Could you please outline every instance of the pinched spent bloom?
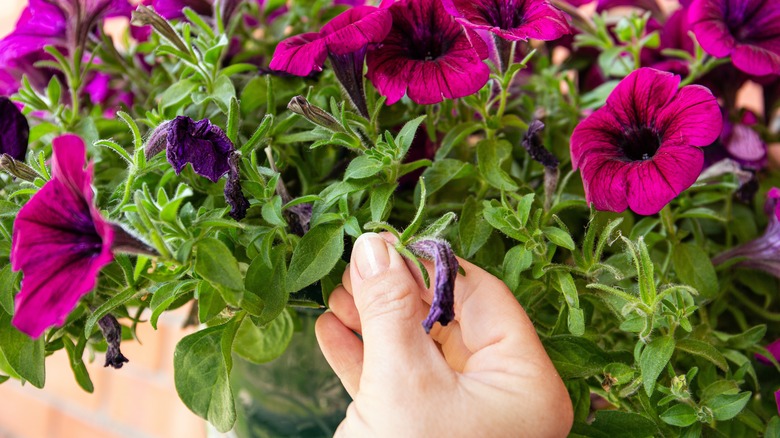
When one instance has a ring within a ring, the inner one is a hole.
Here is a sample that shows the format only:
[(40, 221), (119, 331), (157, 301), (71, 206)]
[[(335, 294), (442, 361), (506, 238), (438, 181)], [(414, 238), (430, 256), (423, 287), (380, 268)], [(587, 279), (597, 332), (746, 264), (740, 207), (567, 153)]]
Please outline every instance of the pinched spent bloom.
[(29, 136), (29, 125), (25, 117), (17, 106), (12, 101), (5, 97), (0, 97), (0, 155), (7, 154), (15, 160), (24, 160), (27, 151)]
[(213, 124), (207, 119), (197, 121), (185, 116), (178, 116), (174, 119), (163, 123), (156, 128), (148, 138), (145, 153), (147, 160), (165, 149), (167, 158), (178, 176), (189, 163), (197, 174), (216, 182), (227, 173), (228, 177), (224, 190), (225, 200), (231, 207), (230, 216), (237, 220), (243, 219), (250, 204), (241, 191), (239, 166), (241, 155), (236, 151), (232, 142), (221, 128)]
[(430, 238), (422, 238), (411, 243), (406, 247), (417, 256), (434, 261), (435, 269), (435, 278), (434, 295), (429, 314), (422, 324), (428, 334), (436, 321), (443, 326), (454, 320), (454, 290), (456, 277), (459, 269), (459, 263), (447, 241)]
[(722, 116), (715, 98), (709, 90), (701, 86), (691, 85), (678, 89), (680, 77), (650, 68), (640, 68), (623, 79), (608, 97), (605, 106), (595, 111), (575, 128), (571, 138), (571, 152), (573, 169), (580, 169), (587, 201), (600, 210), (621, 212), (628, 208), (641, 215), (655, 214), (679, 194), (693, 184), (701, 172), (704, 162), (703, 152), (700, 147), (709, 145), (717, 139), (722, 127)]
[(119, 227), (104, 220), (94, 203), (94, 195), (91, 187), (92, 171), (91, 165), (84, 169), (86, 146), (79, 136), (65, 135), (53, 139), (52, 177), (21, 209), (14, 222), (10, 260), (13, 271), (23, 271), (22, 289), (16, 296), (13, 323), (19, 330), (37, 339), (51, 325), (61, 325), (80, 299), (94, 288), (99, 271), (113, 260), (112, 248), (118, 245), (137, 252), (152, 253), (150, 249)]
[(121, 369), (123, 365), (130, 361), (121, 352), (120, 347), (122, 336), (122, 327), (113, 315), (107, 314), (98, 321), (98, 325), (106, 341), (107, 345), (106, 357), (104, 367), (111, 367), (115, 369)]
[(407, 93), (410, 99), (419, 104), (436, 104), (447, 98), (452, 99), (471, 95), (483, 87), (489, 78), (489, 70), (483, 60), (488, 57), (488, 47), (475, 31), (462, 27), (444, 8), (440, 0), (404, 0), (392, 4), (388, 9), (392, 14), (392, 29), (380, 46), (368, 52), (367, 63), (367, 76), (382, 95), (387, 97), (387, 104), (394, 104)]
[(282, 71), (299, 76), (306, 76), (315, 71), (321, 71), (326, 58), (330, 59), (334, 72), (355, 106), (364, 117), (368, 117), (363, 82), (363, 67), (368, 46), (381, 42), (391, 29), (391, 17), (388, 10), (369, 6), (359, 6), (350, 9), (337, 16), (325, 25), (319, 33), (308, 33), (295, 36), (284, 40), (278, 44), (269, 67), (273, 70)]
[(716, 57), (731, 56), (734, 66), (745, 73), (756, 75), (780, 74), (780, 2), (763, 0), (694, 0), (689, 7), (689, 23), (699, 43), (706, 52)]
[(714, 257), (712, 261), (717, 265), (738, 258), (734, 266), (763, 271), (780, 279), (780, 189), (773, 188), (768, 192), (764, 210), (768, 217), (768, 226), (762, 236), (746, 243), (728, 250)]
[(521, 40), (526, 41), (530, 38), (546, 41), (554, 40), (569, 33), (569, 26), (563, 13), (554, 7), (546, 0), (443, 0), (445, 7), (464, 26), (477, 30), (487, 30), (507, 40), (514, 41)]

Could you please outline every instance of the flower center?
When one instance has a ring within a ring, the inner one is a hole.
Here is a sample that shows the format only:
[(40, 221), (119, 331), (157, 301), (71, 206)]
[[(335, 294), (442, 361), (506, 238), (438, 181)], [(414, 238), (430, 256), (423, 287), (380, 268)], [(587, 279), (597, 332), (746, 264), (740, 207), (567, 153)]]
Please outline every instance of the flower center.
[(632, 161), (638, 161), (647, 160), (653, 157), (661, 145), (661, 135), (649, 126), (635, 126), (624, 130), (618, 139), (618, 145), (624, 153), (627, 158)]

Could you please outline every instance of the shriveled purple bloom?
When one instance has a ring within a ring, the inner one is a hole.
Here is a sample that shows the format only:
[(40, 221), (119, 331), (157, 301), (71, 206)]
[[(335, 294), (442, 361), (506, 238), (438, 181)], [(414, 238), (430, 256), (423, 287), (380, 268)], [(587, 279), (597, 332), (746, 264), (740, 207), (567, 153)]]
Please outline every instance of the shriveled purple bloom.
[(456, 17), (458, 22), (469, 28), (477, 30), (487, 30), (507, 40), (515, 41), (520, 40), (526, 41), (530, 38), (546, 41), (554, 40), (570, 32), (564, 13), (552, 6), (547, 0), (443, 0), (443, 4), (449, 13)]
[(775, 1), (759, 0), (693, 0), (689, 8), (689, 23), (699, 43), (706, 52), (716, 57), (730, 56), (735, 67), (749, 74), (760, 76), (771, 74), (780, 74), (780, 3)]
[(209, 16), (213, 15), (213, 1), (209, 0), (150, 0), (143, 3), (147, 5), (151, 4), (152, 8), (161, 16), (169, 20), (178, 19), (184, 17), (183, 10), (187, 6), (200, 15)]
[(422, 324), (428, 334), (436, 321), (443, 326), (454, 320), (455, 315), (454, 308), (454, 292), (455, 282), (459, 267), (458, 261), (448, 242), (439, 239), (423, 238), (412, 243), (406, 247), (417, 256), (434, 261), (435, 269), (435, 277), (434, 296), (429, 314)]
[(780, 189), (774, 187), (767, 194), (767, 199), (764, 209), (768, 217), (768, 226), (762, 236), (753, 240), (728, 250), (714, 257), (712, 261), (717, 265), (736, 258), (740, 259), (734, 266), (763, 271), (780, 279)]
[(637, 213), (645, 215), (655, 214), (679, 194), (695, 182), (703, 167), (704, 159), (701, 148), (716, 140), (721, 130), (722, 118), (716, 99), (708, 89), (697, 85), (689, 85), (678, 90), (681, 77), (649, 68), (640, 68), (623, 79), (609, 96), (605, 106), (595, 111), (575, 128), (571, 138), (571, 152), (573, 169), (580, 168), (587, 201), (600, 210), (621, 212), (628, 208)]
[(213, 124), (207, 119), (197, 121), (185, 116), (177, 116), (175, 119), (162, 123), (149, 136), (145, 149), (147, 160), (165, 149), (167, 159), (178, 175), (189, 163), (197, 174), (216, 182), (227, 173), (228, 177), (224, 190), (225, 200), (231, 207), (230, 216), (237, 220), (243, 219), (250, 204), (241, 191), (239, 163), (242, 156), (235, 150), (234, 145), (221, 128)]
[(241, 158), (240, 153), (233, 151), (228, 158), (229, 169), (228, 176), (224, 189), (224, 194), (226, 201), (231, 207), (230, 216), (236, 220), (240, 220), (244, 218), (249, 207), (249, 202), (243, 193), (240, 183), (240, 172), (239, 165)]
[(185, 116), (177, 116), (167, 128), (167, 158), (178, 175), (189, 162), (197, 174), (216, 182), (230, 170), (229, 157), (234, 150), (234, 146), (223, 130), (206, 119), (197, 121)]
[(23, 272), (22, 289), (16, 296), (13, 324), (21, 331), (37, 339), (49, 326), (62, 324), (81, 298), (94, 288), (100, 270), (113, 260), (113, 250), (118, 242), (148, 254), (148, 247), (118, 226), (104, 220), (94, 203), (94, 196), (91, 186), (92, 174), (91, 165), (84, 169), (86, 146), (79, 136), (65, 135), (53, 139), (52, 177), (22, 208), (14, 221), (11, 255), (11, 269)]
[(489, 56), (487, 45), (475, 31), (463, 28), (444, 8), (440, 0), (404, 0), (392, 4), (388, 9), (392, 14), (392, 29), (380, 46), (368, 53), (367, 61), (368, 69), (367, 76), (382, 95), (387, 97), (387, 104), (395, 103), (408, 93), (410, 99), (419, 104), (435, 104), (446, 98), (452, 99), (471, 95), (483, 87), (488, 80), (489, 70), (483, 60)]
[(108, 314), (98, 321), (98, 325), (106, 341), (107, 345), (106, 357), (104, 367), (111, 367), (115, 369), (121, 369), (123, 365), (130, 361), (121, 352), (120, 347), (122, 336), (122, 327), (113, 315)]
[(321, 71), (326, 58), (329, 58), (337, 78), (344, 88), (355, 106), (364, 117), (368, 117), (363, 82), (363, 69), (367, 46), (381, 42), (391, 29), (391, 16), (389, 10), (368, 6), (359, 6), (350, 9), (337, 16), (325, 25), (319, 33), (306, 33), (283, 40), (276, 48), (269, 67), (273, 70), (282, 71), (299, 76), (306, 76), (315, 71)]
[(6, 97), (0, 97), (0, 154), (7, 154), (14, 159), (20, 161), (24, 160), (27, 151), (29, 136), (29, 126), (27, 120), (18, 107)]
[(522, 140), (522, 144), (529, 154), (531, 158), (543, 165), (546, 168), (550, 168), (554, 169), (558, 167), (559, 161), (549, 150), (544, 147), (541, 140), (541, 132), (545, 126), (540, 120), (534, 120), (529, 126), (527, 131)]

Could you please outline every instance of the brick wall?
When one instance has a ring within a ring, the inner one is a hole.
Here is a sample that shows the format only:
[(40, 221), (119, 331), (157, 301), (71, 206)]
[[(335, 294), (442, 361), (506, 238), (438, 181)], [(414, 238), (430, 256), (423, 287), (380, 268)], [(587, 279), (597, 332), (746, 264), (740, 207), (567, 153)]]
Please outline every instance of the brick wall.
[(46, 358), (46, 384), (43, 390), (11, 380), (0, 385), (0, 438), (156, 438), (182, 437), (197, 438), (206, 437), (206, 424), (186, 408), (179, 399), (174, 389), (172, 364), (175, 345), (188, 332), (181, 329), (182, 313), (175, 313), (161, 318), (156, 332), (148, 323), (139, 325), (138, 334), (140, 342), (124, 342), (121, 350), (131, 360), (121, 369), (103, 368), (104, 355), (96, 355), (93, 362), (87, 364), (95, 389), (92, 394), (84, 392), (76, 383), (64, 350)]

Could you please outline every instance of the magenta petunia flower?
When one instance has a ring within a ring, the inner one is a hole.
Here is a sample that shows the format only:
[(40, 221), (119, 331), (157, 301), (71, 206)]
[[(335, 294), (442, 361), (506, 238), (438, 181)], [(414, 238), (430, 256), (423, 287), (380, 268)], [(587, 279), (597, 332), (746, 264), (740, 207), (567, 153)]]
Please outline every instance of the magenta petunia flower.
[(697, 85), (690, 85), (678, 90), (681, 77), (649, 68), (640, 68), (622, 80), (609, 96), (605, 106), (595, 111), (575, 128), (571, 138), (572, 168), (581, 170), (587, 201), (600, 210), (620, 212), (628, 208), (639, 214), (648, 215), (657, 213), (676, 196), (694, 183), (703, 168), (703, 152), (699, 147), (709, 145), (717, 139), (722, 127), (722, 116), (715, 98), (709, 90)]
[(737, 258), (742, 259), (734, 265), (745, 268), (761, 270), (780, 279), (780, 189), (775, 187), (768, 192), (764, 210), (768, 217), (768, 225), (763, 235), (753, 240), (728, 250), (716, 256), (712, 260), (714, 264), (721, 264), (729, 260)]
[(94, 203), (94, 196), (90, 185), (92, 177), (91, 165), (84, 169), (86, 148), (84, 142), (76, 135), (65, 135), (53, 139), (52, 178), (21, 209), (14, 223), (11, 256), (12, 269), (23, 272), (22, 288), (15, 298), (16, 302), (13, 323), (18, 329), (36, 338), (49, 326), (62, 324), (81, 298), (94, 288), (99, 271), (113, 260), (112, 248), (118, 228), (103, 219)]
[[(776, 360), (780, 358), (780, 339), (774, 341), (765, 347), (768, 351)], [(756, 353), (755, 358), (760, 362), (766, 365), (772, 365), (771, 361), (763, 355)]]
[(392, 29), (380, 46), (368, 52), (367, 63), (368, 67), (367, 76), (382, 95), (387, 97), (387, 104), (394, 104), (407, 93), (410, 99), (419, 104), (432, 104), (440, 102), (445, 98), (457, 98), (471, 95), (484, 86), (489, 77), (489, 69), (482, 60), (488, 58), (488, 47), (475, 31), (463, 28), (444, 8), (440, 0), (406, 0), (394, 3), (388, 9), (392, 14)]
[(277, 45), (269, 67), (273, 70), (282, 71), (299, 76), (306, 76), (315, 71), (321, 71), (326, 58), (329, 58), (337, 78), (344, 87), (353, 103), (364, 117), (368, 117), (363, 82), (363, 67), (368, 46), (382, 41), (387, 35), (392, 25), (390, 11), (370, 6), (360, 6), (349, 9), (325, 24), (319, 33), (308, 33), (295, 36), (284, 40)]
[(457, 21), (469, 28), (477, 30), (487, 30), (507, 40), (515, 41), (520, 40), (526, 41), (530, 38), (546, 41), (554, 40), (570, 32), (564, 13), (552, 6), (547, 0), (443, 0), (443, 4), (449, 13), (456, 17)]
[(689, 8), (689, 22), (698, 41), (706, 52), (715, 57), (725, 57), (730, 55), (735, 67), (749, 74), (760, 76), (771, 74), (780, 74), (780, 3), (776, 1), (756, 0), (693, 0)]

